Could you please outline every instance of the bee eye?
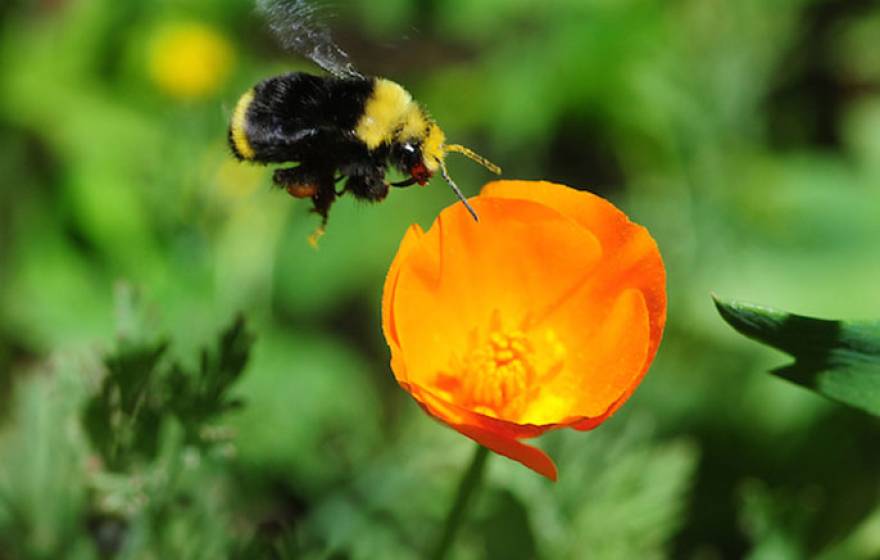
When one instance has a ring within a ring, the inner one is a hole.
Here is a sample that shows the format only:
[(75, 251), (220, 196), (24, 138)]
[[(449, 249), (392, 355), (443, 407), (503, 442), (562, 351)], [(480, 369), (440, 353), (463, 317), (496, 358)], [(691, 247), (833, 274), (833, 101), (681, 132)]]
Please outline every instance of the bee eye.
[(420, 151), (415, 145), (408, 143), (402, 145), (402, 149), (401, 158), (408, 167), (410, 167), (421, 161), (421, 156)]

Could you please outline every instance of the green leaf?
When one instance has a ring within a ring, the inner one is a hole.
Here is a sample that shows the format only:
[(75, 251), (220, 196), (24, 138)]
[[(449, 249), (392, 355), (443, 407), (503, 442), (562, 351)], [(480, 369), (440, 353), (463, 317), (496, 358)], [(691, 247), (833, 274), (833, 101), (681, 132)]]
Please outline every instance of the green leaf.
[(787, 353), (796, 358), (793, 364), (774, 370), (772, 373), (813, 390), (829, 398), (875, 415), (880, 416), (880, 321), (845, 321), (810, 318), (756, 305), (724, 300), (715, 297), (715, 303), (721, 316), (740, 333)]
[(90, 438), (97, 451), (102, 455), (110, 470), (123, 470), (134, 456), (152, 458), (157, 453), (161, 411), (154, 395), (159, 366), (168, 346), (166, 342), (140, 345), (125, 344), (105, 359), (107, 374), (102, 383), (100, 392), (89, 400), (83, 414), (83, 423)]
[(240, 404), (227, 393), (242, 374), (248, 361), (253, 336), (247, 331), (243, 317), (239, 317), (219, 335), (216, 350), (203, 349), (198, 371), (189, 373), (179, 362), (165, 363), (169, 343), (126, 342), (104, 360), (108, 370), (99, 393), (91, 398), (85, 408), (83, 420), (88, 435), (110, 470), (123, 471), (136, 459), (153, 460), (159, 451), (159, 439), (164, 420), (174, 416), (180, 422), (187, 443), (196, 445), (204, 443), (202, 433), (209, 422)]
[(239, 315), (230, 327), (220, 334), (216, 351), (210, 352), (206, 349), (202, 350), (199, 371), (195, 374), (185, 372), (179, 365), (175, 364), (168, 375), (166, 382), (169, 388), (169, 407), (177, 415), (184, 427), (188, 442), (198, 443), (200, 430), (210, 421), (225, 412), (238, 407), (241, 403), (237, 400), (229, 398), (228, 391), (241, 375), (247, 364), (254, 338), (246, 329), (244, 317)]

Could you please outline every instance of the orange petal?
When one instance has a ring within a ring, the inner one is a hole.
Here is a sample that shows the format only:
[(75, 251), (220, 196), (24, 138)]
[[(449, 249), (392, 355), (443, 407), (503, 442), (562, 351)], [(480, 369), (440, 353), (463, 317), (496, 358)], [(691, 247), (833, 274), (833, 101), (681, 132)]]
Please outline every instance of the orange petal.
[(546, 205), (575, 220), (597, 237), (605, 255), (601, 269), (603, 275), (594, 279), (597, 284), (612, 289), (632, 287), (641, 290), (644, 295), (650, 318), (650, 345), (648, 355), (648, 364), (652, 360), (660, 342), (666, 319), (665, 269), (656, 243), (645, 228), (631, 222), (624, 213), (609, 202), (591, 193), (547, 182), (519, 181), (496, 181), (485, 185), (480, 196), (534, 201)]
[(403, 388), (431, 415), (447, 424), (463, 424), (470, 425), (494, 432), (511, 439), (533, 438), (539, 436), (545, 432), (560, 427), (555, 424), (539, 425), (518, 423), (491, 417), (468, 409), (451, 402), (446, 398), (429, 388), (411, 382), (402, 384)]
[(467, 348), (469, 339), (479, 329), (488, 328), (494, 314), (498, 314), (505, 327), (516, 327), (531, 314), (557, 300), (593, 271), (602, 255), (595, 237), (572, 220), (549, 208), (526, 201), (476, 198), (472, 202), (480, 216), (480, 223), (475, 223), (460, 204), (447, 208), (409, 256), (406, 266), (401, 268), (396, 286), (393, 310), (398, 340), (406, 361), (409, 378), (429, 387), (441, 371), (455, 375), (450, 369), (453, 356)]
[(516, 440), (505, 438), (493, 432), (472, 426), (462, 425), (452, 425), (452, 427), (461, 433), (493, 451), (516, 461), (555, 482), (557, 478), (557, 469), (551, 458), (541, 450), (535, 447), (524, 444)]
[(556, 481), (556, 469), (551, 459), (539, 449), (519, 442), (518, 439), (537, 436), (556, 426), (521, 426), (468, 411), (454, 405), (437, 396), (430, 391), (415, 385), (404, 385), (405, 389), (416, 399), (426, 412), (438, 420), (494, 451), (519, 462), (552, 480)]
[(391, 350), (391, 367), (397, 379), (406, 381), (405, 365), (401, 355), (393, 311), (394, 298), (398, 279), (401, 266), (405, 263), (412, 250), (417, 246), (424, 233), (420, 226), (413, 224), (407, 231), (401, 242), (395, 257), (392, 262), (385, 280), (382, 299), (382, 324), (383, 332)]
[(643, 295), (636, 289), (627, 289), (610, 300), (596, 301), (589, 293), (573, 299), (553, 317), (548, 320), (566, 350), (565, 366), (542, 385), (540, 394), (523, 419), (535, 423), (555, 422), (569, 423), (577, 419), (603, 416), (628, 390), (636, 385), (644, 370), (649, 346), (648, 315)]

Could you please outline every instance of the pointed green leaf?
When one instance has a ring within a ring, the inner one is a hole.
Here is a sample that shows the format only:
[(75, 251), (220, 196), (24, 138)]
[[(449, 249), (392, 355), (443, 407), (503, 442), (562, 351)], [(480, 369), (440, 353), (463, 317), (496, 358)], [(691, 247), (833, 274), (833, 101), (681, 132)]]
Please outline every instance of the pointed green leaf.
[(787, 353), (795, 358), (794, 363), (773, 371), (774, 374), (811, 389), (829, 398), (873, 414), (880, 416), (880, 321), (845, 321), (810, 318), (756, 305), (715, 298), (716, 307), (723, 318), (740, 333)]

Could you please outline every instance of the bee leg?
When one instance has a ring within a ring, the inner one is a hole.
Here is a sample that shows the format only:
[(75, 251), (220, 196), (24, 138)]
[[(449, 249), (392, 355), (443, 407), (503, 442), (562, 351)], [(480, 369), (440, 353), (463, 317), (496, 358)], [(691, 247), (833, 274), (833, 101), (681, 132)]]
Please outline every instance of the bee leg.
[(389, 191), (389, 186), (384, 179), (384, 173), (380, 174), (376, 174), (354, 175), (350, 176), (346, 184), (345, 190), (353, 193), (355, 197), (373, 202), (377, 202), (383, 200), (387, 195)]
[(322, 217), (322, 226), (327, 224), (329, 210), (336, 198), (337, 194), (333, 182), (328, 182), (321, 185), (317, 188), (315, 194), (312, 196), (313, 206), (312, 212), (316, 213)]
[(403, 188), (411, 186), (417, 183), (417, 179), (413, 178), (408, 179), (404, 180), (398, 182), (390, 183), (390, 186), (399, 188)]
[(311, 211), (321, 216), (321, 223), (309, 237), (308, 240), (312, 247), (317, 248), (318, 241), (325, 233), (330, 208), (335, 200), (337, 195), (335, 188), (335, 182), (331, 173), (319, 180), (317, 189), (312, 197), (313, 207)]
[(307, 198), (314, 197), (319, 189), (319, 175), (308, 169), (301, 166), (293, 168), (276, 169), (273, 174), (273, 183), (280, 188), (284, 189), (292, 196), (296, 198)]

